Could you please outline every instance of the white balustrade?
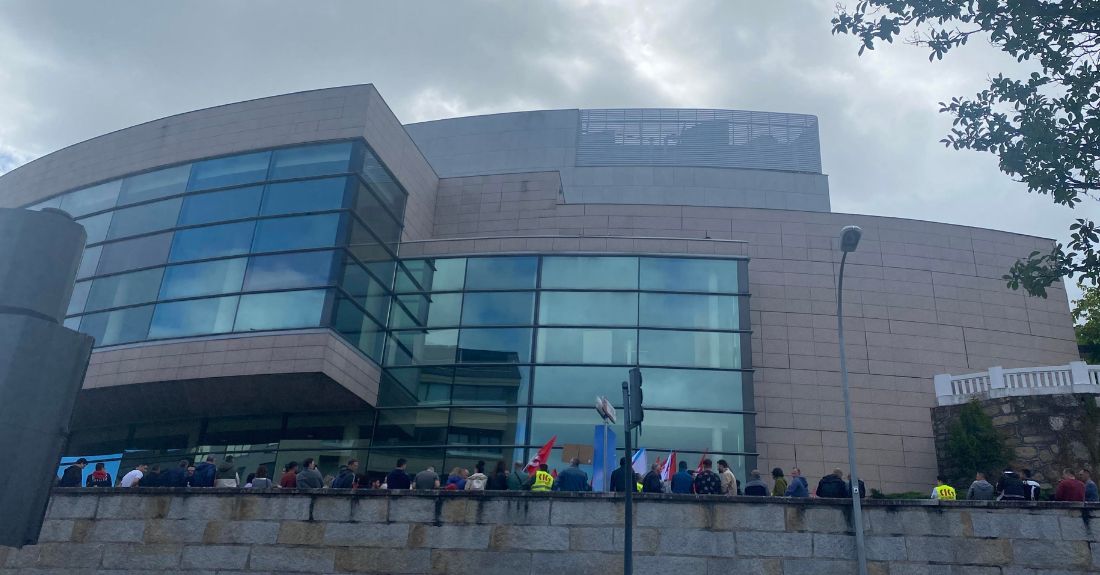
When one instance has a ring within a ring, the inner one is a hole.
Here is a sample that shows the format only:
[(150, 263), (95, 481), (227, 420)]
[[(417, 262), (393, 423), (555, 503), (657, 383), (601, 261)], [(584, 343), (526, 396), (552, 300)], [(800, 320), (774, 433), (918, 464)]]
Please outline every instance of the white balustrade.
[(961, 375), (940, 374), (934, 377), (938, 405), (954, 405), (964, 403), (973, 398), (980, 399), (1011, 396), (1041, 395), (1063, 393), (1100, 393), (1100, 365), (1089, 365), (1083, 362), (1072, 362), (1066, 365), (1056, 366), (1005, 369), (999, 366), (991, 367), (988, 371)]

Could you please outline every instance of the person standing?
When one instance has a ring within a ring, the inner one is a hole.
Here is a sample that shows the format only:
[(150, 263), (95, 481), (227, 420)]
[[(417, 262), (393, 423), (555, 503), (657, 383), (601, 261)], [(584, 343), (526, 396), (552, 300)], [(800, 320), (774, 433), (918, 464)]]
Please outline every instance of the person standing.
[(649, 470), (643, 478), (642, 483), (642, 493), (663, 493), (663, 486), (660, 477), (660, 468), (658, 464), (655, 463), (651, 465)]
[(1092, 480), (1090, 471), (1083, 467), (1079, 472), (1079, 479), (1084, 485), (1084, 500), (1087, 502), (1095, 502), (1100, 501), (1100, 492), (1096, 483)]
[(1085, 501), (1085, 484), (1076, 478), (1072, 470), (1068, 469), (1063, 469), (1063, 474), (1062, 479), (1056, 487), (1055, 496), (1055, 501), (1068, 501), (1081, 502)]
[(162, 472), (159, 464), (154, 464), (148, 472), (142, 477), (142, 487), (158, 487), (163, 486), (162, 481)]
[(1033, 501), (1039, 500), (1041, 489), (1040, 484), (1032, 478), (1032, 471), (1029, 469), (1023, 469), (1022, 472), (1026, 499)]
[(164, 487), (187, 487), (187, 469), (189, 465), (189, 460), (180, 460), (175, 467), (166, 470), (162, 473), (160, 485)]
[(280, 479), (279, 487), (284, 488), (292, 489), (297, 487), (298, 462), (292, 461), (285, 466), (284, 473)]
[(931, 499), (952, 501), (956, 499), (956, 490), (951, 486), (947, 484), (947, 479), (943, 474), (937, 477), (937, 486), (932, 490)]
[(998, 500), (1005, 501), (1021, 501), (1026, 499), (1026, 493), (1024, 485), (1017, 475), (1011, 468), (1006, 468), (997, 484)]
[(539, 469), (535, 473), (533, 477), (533, 482), (531, 486), (531, 492), (548, 492), (553, 488), (554, 482), (553, 476), (549, 473), (547, 464), (544, 463), (539, 465)]
[(239, 486), (239, 476), (235, 468), (233, 455), (226, 455), (222, 463), (217, 466), (217, 478), (215, 482), (216, 487), (227, 487), (234, 488)]
[(399, 458), (396, 463), (396, 467), (387, 475), (385, 483), (387, 489), (407, 490), (411, 488), (412, 484), (412, 480), (405, 470), (407, 465), (407, 460), (403, 458)]
[(712, 462), (709, 458), (702, 461), (703, 470), (695, 475), (694, 482), (695, 493), (700, 495), (717, 494), (721, 494), (722, 490), (722, 481), (720, 477), (711, 470), (712, 466)]
[(132, 470), (125, 474), (121, 480), (119, 486), (125, 488), (136, 487), (140, 486), (140, 482), (144, 476), (148, 466), (144, 463), (138, 465)]
[(205, 460), (196, 465), (194, 473), (189, 484), (193, 487), (215, 487), (216, 479), (217, 472), (215, 462), (215, 457), (212, 455), (208, 455)]
[(503, 460), (499, 460), (496, 464), (494, 471), (490, 476), (487, 484), (486, 489), (491, 490), (509, 490), (508, 479), (508, 475), (505, 462)]
[(570, 466), (561, 472), (558, 477), (554, 482), (553, 489), (557, 491), (576, 492), (585, 491), (589, 491), (589, 486), (587, 473), (579, 468), (580, 460), (576, 456), (570, 460)]
[(333, 481), (331, 487), (335, 489), (351, 489), (355, 488), (355, 483), (356, 473), (358, 469), (359, 463), (356, 459), (350, 459), (345, 466), (341, 467), (336, 478)]
[(628, 470), (625, 474), (623, 468), (627, 465), (627, 459), (624, 457), (619, 459), (619, 466), (610, 474), (610, 490), (613, 492), (624, 492), (627, 481), (632, 485), (636, 484), (632, 479), (635, 475), (632, 469), (628, 468)]
[(314, 458), (310, 457), (305, 459), (302, 464), (302, 469), (298, 473), (296, 477), (296, 487), (300, 489), (320, 489), (324, 487), (324, 478), (317, 468)]
[(250, 487), (253, 489), (269, 489), (275, 486), (268, 476), (268, 468), (264, 465), (260, 465), (250, 483)]
[(779, 497), (786, 495), (786, 491), (788, 488), (788, 483), (781, 468), (775, 467), (771, 472), (774, 484), (771, 495)]
[(749, 480), (744, 487), (744, 496), (765, 496), (769, 495), (767, 485), (762, 481), (760, 471), (755, 469), (750, 472)]
[[(439, 489), (440, 485), (439, 476), (431, 465), (424, 470), (416, 474), (413, 482), (416, 490), (428, 490)], [(469, 485), (469, 478), (467, 481), (467, 489)]]
[(87, 487), (112, 487), (113, 483), (111, 475), (105, 470), (105, 466), (103, 462), (96, 462), (94, 471), (88, 476), (85, 485)]
[(967, 490), (967, 500), (995, 500), (995, 491), (994, 486), (987, 481), (985, 473), (980, 471), (975, 474), (975, 479)]
[(693, 492), (693, 479), (690, 473), (687, 472), (688, 465), (686, 461), (680, 461), (678, 464), (678, 471), (674, 474), (670, 481), (670, 492), (678, 494), (689, 494)]
[(524, 465), (520, 462), (515, 462), (514, 464), (512, 473), (507, 478), (509, 490), (518, 491), (523, 490), (528, 478), (524, 470)]
[(718, 460), (718, 473), (721, 480), (722, 494), (727, 495), (738, 495), (738, 482), (736, 478), (725, 459)]
[(83, 476), (83, 471), (87, 464), (87, 460), (81, 457), (65, 469), (57, 485), (59, 487), (80, 487)]
[[(850, 474), (845, 476), (846, 488), (846, 497), (850, 498), (853, 492), (851, 482), (851, 478)], [(860, 499), (866, 498), (867, 492), (864, 482), (861, 478), (858, 482), (859, 495)]]
[(795, 467), (791, 471), (792, 478), (790, 483), (784, 493), (785, 496), (792, 497), (809, 497), (808, 484), (807, 480), (803, 477), (799, 468)]
[(483, 461), (478, 461), (475, 465), (475, 473), (466, 478), (466, 482), (464, 486), (464, 490), (473, 491), (484, 491), (488, 482), (488, 476), (484, 474), (485, 462)]
[(850, 493), (848, 493), (847, 486), (843, 478), (843, 472), (839, 469), (834, 469), (830, 474), (823, 476), (820, 480), (815, 492), (816, 496), (822, 498), (846, 498), (850, 497)]

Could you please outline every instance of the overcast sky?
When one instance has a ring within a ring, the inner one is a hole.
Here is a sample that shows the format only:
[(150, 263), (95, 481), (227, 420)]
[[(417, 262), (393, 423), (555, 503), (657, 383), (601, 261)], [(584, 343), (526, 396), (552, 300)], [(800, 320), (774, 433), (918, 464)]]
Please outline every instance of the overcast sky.
[(945, 149), (939, 141), (950, 127), (950, 117), (938, 113), (937, 102), (982, 90), (989, 76), (1019, 71), (1017, 63), (979, 41), (933, 65), (922, 48), (895, 44), (857, 58), (857, 41), (829, 33), (834, 0), (743, 0), (622, 2), (588, 0), (524, 1), (276, 2), (81, 2), (0, 0), (0, 172), (75, 142), (163, 116), (229, 102), (315, 88), (373, 82), (402, 122), (527, 109), (605, 107), (709, 107), (809, 113), (819, 117), (824, 171), (829, 174), (833, 211), (895, 216), (980, 226), (1064, 239), (1075, 211), (1055, 206), (1044, 196), (1033, 196), (998, 171), (994, 156)]

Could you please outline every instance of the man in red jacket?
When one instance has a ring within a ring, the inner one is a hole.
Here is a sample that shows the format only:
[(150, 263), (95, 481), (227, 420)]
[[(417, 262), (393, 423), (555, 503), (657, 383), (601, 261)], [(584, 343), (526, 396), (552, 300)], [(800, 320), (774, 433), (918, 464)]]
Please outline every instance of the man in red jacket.
[(1085, 497), (1085, 487), (1083, 483), (1076, 478), (1072, 470), (1066, 468), (1063, 472), (1063, 478), (1056, 487), (1055, 498), (1056, 501), (1068, 501), (1083, 502)]

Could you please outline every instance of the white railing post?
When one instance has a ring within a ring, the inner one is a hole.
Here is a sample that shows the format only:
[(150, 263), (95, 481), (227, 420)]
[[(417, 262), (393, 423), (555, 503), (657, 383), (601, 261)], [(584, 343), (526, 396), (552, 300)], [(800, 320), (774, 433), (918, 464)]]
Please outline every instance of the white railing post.
[(939, 374), (934, 376), (934, 385), (937, 398), (951, 397), (955, 395), (952, 385), (952, 376), (949, 374)]
[(1000, 366), (989, 367), (988, 373), (989, 375), (990, 390), (999, 389), (1003, 389), (1006, 387), (1003, 368)]
[(1088, 371), (1088, 365), (1082, 361), (1069, 362), (1069, 368), (1073, 385), (1086, 385), (1091, 383)]

